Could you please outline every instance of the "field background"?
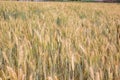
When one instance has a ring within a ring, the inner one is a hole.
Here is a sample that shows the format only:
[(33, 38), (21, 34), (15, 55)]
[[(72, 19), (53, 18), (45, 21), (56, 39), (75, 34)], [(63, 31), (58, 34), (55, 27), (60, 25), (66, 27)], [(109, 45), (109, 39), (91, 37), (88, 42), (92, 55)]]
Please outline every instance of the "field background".
[(0, 0), (1, 1), (33, 1), (37, 2), (44, 1), (60, 1), (64, 2), (69, 1), (80, 1), (85, 2), (85, 1), (89, 2), (93, 1), (91, 2), (95, 1), (93, 2), (97, 1), (95, 2), (120, 2), (120, 0)]
[(119, 80), (120, 78), (120, 4), (114, 3), (115, 4), (109, 3), (84, 3), (78, 2), (70, 3), (65, 3), (55, 2), (57, 3), (49, 2), (44, 2), (40, 3), (32, 2), (3, 2), (3, 0), (0, 4), (0, 79), (3, 80)]

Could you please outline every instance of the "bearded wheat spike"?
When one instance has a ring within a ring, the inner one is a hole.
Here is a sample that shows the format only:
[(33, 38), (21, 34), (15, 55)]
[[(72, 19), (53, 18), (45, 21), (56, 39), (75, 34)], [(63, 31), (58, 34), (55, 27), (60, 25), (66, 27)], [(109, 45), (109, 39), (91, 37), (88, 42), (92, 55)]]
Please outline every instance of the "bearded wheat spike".
[(92, 67), (90, 67), (90, 75), (92, 79), (93, 80), (94, 80), (94, 72)]
[(7, 69), (10, 76), (13, 80), (17, 80), (18, 79), (17, 76), (16, 72), (11, 68), (12, 67), (7, 66)]
[(20, 72), (18, 72), (19, 76), (18, 74), (18, 80), (24, 80), (24, 74), (22, 69), (21, 68), (17, 70)]
[(8, 64), (9, 64), (8, 56), (7, 56), (5, 52), (3, 52), (3, 58), (5, 59)]
[(71, 58), (72, 66), (72, 70), (74, 71), (75, 66), (74, 65), (74, 56), (73, 54)]
[(96, 75), (95, 80), (100, 80), (100, 77), (99, 72), (96, 72)]
[(54, 79), (50, 76), (49, 75), (48, 80), (52, 80)]
[(24, 58), (24, 55), (23, 46), (20, 46), (19, 50), (19, 54), (18, 55), (19, 59), (18, 62), (20, 66), (24, 61), (23, 62)]
[(29, 80), (33, 80), (33, 75), (31, 74), (29, 78)]
[(57, 76), (55, 74), (54, 79), (55, 80), (59, 80)]

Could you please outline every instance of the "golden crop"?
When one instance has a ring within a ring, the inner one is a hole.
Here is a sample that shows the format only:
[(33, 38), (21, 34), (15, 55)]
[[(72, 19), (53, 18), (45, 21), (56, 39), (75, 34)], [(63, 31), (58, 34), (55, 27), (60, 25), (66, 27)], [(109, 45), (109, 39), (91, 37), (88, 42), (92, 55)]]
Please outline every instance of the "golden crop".
[(84, 3), (76, 2), (72, 3), (48, 2), (37, 3), (35, 2), (0, 2), (0, 80), (119, 80), (120, 78), (120, 5), (116, 3), (112, 4), (113, 3)]

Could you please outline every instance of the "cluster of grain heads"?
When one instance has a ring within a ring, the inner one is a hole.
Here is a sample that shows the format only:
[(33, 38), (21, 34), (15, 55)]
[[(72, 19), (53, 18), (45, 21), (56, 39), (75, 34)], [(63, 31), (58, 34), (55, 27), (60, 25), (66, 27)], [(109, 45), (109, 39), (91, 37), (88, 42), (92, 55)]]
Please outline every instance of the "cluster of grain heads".
[[(64, 3), (66, 4), (56, 3), (57, 4), (51, 3), (52, 4), (46, 3), (19, 3), (13, 2), (12, 4), (8, 2), (2, 2), (0, 6), (0, 79), (7, 80), (7, 79), (16, 80), (119, 80), (120, 76), (120, 65), (119, 34), (119, 22), (120, 14), (118, 13), (119, 9), (119, 5), (115, 4), (112, 5), (108, 4), (98, 4), (98, 5), (91, 3), (90, 4), (84, 3)], [(116, 10), (111, 12), (111, 5)]]

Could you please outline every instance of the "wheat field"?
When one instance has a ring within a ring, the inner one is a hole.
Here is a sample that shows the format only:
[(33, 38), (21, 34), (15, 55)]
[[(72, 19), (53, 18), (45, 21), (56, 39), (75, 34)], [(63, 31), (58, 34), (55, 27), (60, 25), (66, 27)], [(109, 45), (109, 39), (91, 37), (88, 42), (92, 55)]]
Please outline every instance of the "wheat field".
[(62, 3), (60, 2), (43, 2), (39, 3), (33, 2), (7, 2), (1, 1), (0, 4), (0, 80), (119, 80), (120, 78), (120, 4), (114, 3), (92, 3), (70, 2), (66, 2)]

